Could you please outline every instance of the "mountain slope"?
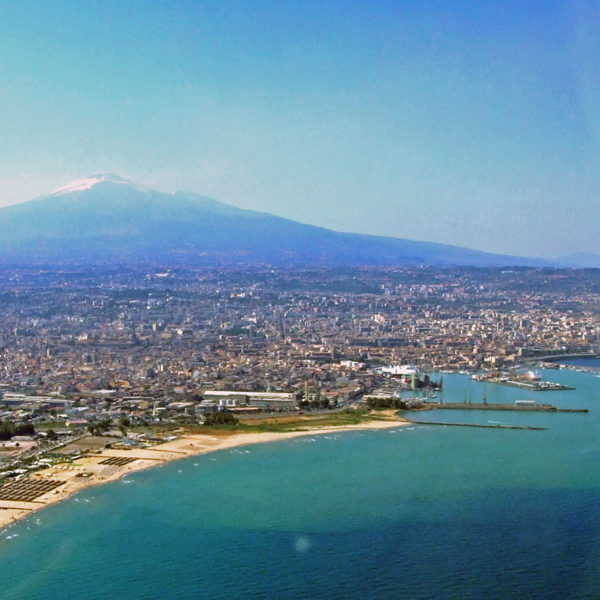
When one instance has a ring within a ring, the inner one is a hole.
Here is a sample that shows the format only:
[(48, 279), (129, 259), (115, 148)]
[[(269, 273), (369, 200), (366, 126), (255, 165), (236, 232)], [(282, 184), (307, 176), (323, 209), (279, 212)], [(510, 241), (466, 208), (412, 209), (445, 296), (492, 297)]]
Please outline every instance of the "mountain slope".
[(0, 209), (0, 262), (21, 264), (66, 262), (79, 263), (158, 261), (164, 263), (197, 264), (247, 264), (259, 262), (277, 264), (420, 265), (471, 265), (475, 266), (540, 265), (540, 260), (497, 255), (451, 246), (392, 238), (335, 232), (327, 229), (303, 224), (264, 213), (244, 210), (195, 194), (182, 192), (167, 194), (143, 188), (115, 175), (97, 174), (74, 182), (45, 197)]

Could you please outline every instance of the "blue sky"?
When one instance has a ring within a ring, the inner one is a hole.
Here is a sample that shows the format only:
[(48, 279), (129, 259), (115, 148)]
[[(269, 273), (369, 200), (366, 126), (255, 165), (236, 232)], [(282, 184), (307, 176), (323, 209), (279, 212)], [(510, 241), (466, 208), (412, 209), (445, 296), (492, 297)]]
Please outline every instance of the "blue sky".
[(109, 170), (159, 190), (192, 190), (244, 208), (260, 210), (335, 229), (443, 242), (497, 252), (544, 256), (600, 251), (599, 153), (600, 147), (600, 5), (599, 1), (409, 2), (176, 1), (0, 1), (0, 205), (28, 200), (90, 173)]

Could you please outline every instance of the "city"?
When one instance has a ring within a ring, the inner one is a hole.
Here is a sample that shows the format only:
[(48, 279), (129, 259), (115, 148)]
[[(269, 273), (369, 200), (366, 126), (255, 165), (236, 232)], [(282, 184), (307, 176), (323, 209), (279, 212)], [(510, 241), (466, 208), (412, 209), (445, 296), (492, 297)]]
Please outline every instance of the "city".
[[(139, 267), (125, 270), (92, 268), (58, 271), (31, 269), (6, 270), (1, 274), (0, 385), (3, 394), (1, 419), (16, 426), (30, 424), (65, 433), (97, 431), (96, 423), (146, 425), (157, 423), (201, 423), (205, 413), (224, 409), (247, 417), (255, 413), (337, 408), (355, 405), (387, 381), (384, 366), (403, 365), (425, 372), (508, 369), (533, 361), (574, 354), (592, 355), (598, 350), (600, 281), (597, 271), (545, 269), (325, 268), (206, 268), (169, 270)], [(14, 467), (14, 457), (26, 452), (22, 442), (19, 451), (5, 446), (4, 458)]]

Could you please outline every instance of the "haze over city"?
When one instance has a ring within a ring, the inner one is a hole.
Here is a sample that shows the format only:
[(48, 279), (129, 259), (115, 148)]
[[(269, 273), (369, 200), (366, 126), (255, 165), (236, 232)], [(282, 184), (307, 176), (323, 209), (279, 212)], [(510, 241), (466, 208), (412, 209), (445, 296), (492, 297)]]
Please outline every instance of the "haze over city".
[(23, 202), (92, 173), (109, 170), (161, 191), (190, 190), (245, 209), (257, 210), (337, 230), (440, 242), (512, 255), (552, 257), (577, 252), (600, 252), (596, 229), (600, 211), (597, 200), (599, 131), (598, 40), (593, 27), (599, 15), (597, 2), (529, 2), (523, 5), (505, 3), (383, 2), (368, 3), (172, 2), (87, 3), (84, 11), (77, 2), (1, 2), (3, 33), (0, 43), (0, 107), (4, 118), (0, 146), (0, 206)]

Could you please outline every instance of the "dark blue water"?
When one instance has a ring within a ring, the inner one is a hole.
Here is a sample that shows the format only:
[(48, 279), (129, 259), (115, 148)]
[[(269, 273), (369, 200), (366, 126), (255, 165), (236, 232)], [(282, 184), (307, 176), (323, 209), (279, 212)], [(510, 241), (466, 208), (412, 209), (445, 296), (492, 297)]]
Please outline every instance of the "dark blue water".
[[(307, 598), (470, 598), (559, 599), (600, 598), (600, 462), (599, 379), (592, 374), (569, 371), (547, 371), (543, 377), (577, 385), (577, 391), (544, 393), (543, 400), (562, 406), (590, 407), (589, 414), (507, 413), (479, 413), (484, 420), (517, 420), (519, 424), (543, 424), (546, 432), (422, 426), (304, 438), (201, 456), (130, 476), (127, 481), (90, 489), (4, 531), (0, 537), (0, 598)], [(447, 397), (462, 398), (465, 386), (473, 386), (473, 396), (483, 388), (463, 376), (444, 376)], [(488, 385), (488, 401), (508, 401), (534, 393)], [(452, 419), (462, 421), (473, 412), (452, 411)]]

